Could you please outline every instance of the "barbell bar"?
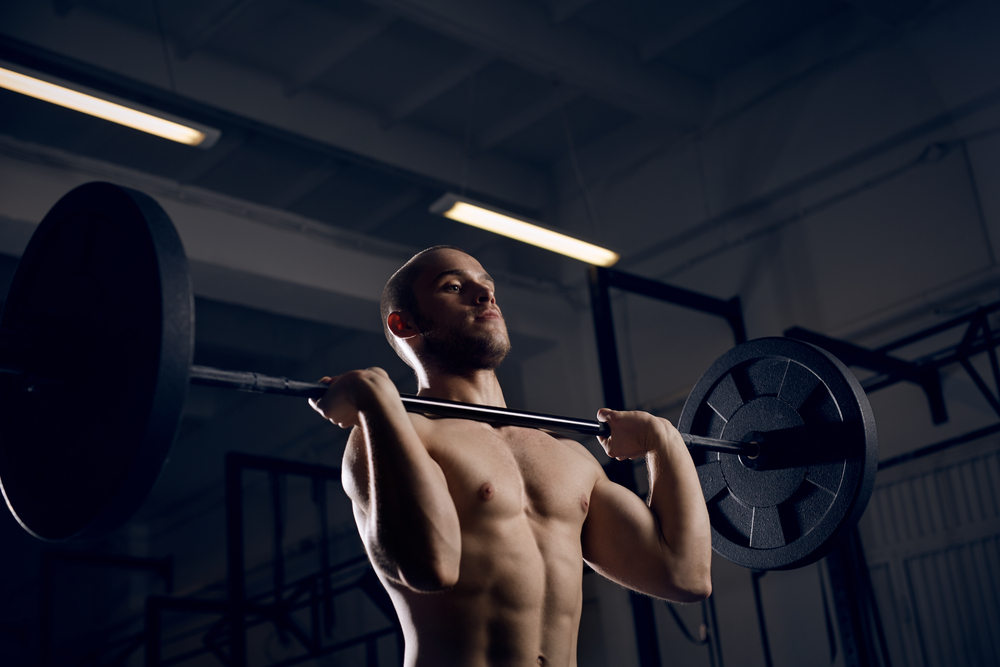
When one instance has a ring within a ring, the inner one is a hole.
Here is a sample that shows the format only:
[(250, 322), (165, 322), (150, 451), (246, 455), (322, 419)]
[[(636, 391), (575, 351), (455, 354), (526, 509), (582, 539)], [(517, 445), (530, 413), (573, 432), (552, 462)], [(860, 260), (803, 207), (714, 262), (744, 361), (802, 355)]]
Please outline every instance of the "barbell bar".
[[(152, 488), (174, 441), (189, 383), (198, 383), (255, 392), (318, 397), (327, 385), (193, 365), (194, 309), (187, 259), (171, 220), (153, 199), (138, 191), (105, 183), (90, 183), (68, 193), (48, 213), (29, 242), (14, 277), (0, 324), (0, 488), (15, 518), (34, 536), (52, 541), (101, 537), (128, 520)], [(800, 341), (768, 337), (737, 346), (719, 358), (697, 382), (676, 424), (691, 451), (708, 505), (715, 550), (737, 564), (756, 569), (788, 569), (816, 561), (859, 519), (873, 489), (878, 457), (874, 416), (858, 381), (833, 355)], [(607, 435), (606, 423), (410, 396), (402, 396), (407, 411), (587, 435)]]
[[(400, 393), (406, 411), (443, 417), (466, 419), (494, 424), (542, 429), (558, 433), (608, 437), (611, 432), (607, 424), (599, 421), (473, 404)], [(324, 395), (328, 387), (324, 384), (307, 382), (243, 371), (232, 371), (194, 364), (190, 370), (190, 382), (197, 385), (227, 388), (253, 393), (276, 394), (287, 396), (318, 399)], [(680, 433), (688, 447), (711, 451), (739, 454), (755, 459), (759, 454), (762, 441), (742, 442)]]
[[(400, 397), (405, 409), (410, 412), (449, 418), (466, 419), (499, 425), (533, 428), (566, 434), (608, 437), (612, 432), (605, 422), (447, 400), (400, 393)], [(319, 399), (327, 392), (328, 385), (245, 371), (235, 371), (200, 365), (191, 365), (189, 373), (190, 384), (229, 389), (249, 393), (281, 395), (291, 397)], [(764, 434), (755, 433), (750, 441), (727, 440), (681, 433), (681, 437), (689, 448), (742, 455), (754, 460), (759, 456), (766, 440)], [(19, 378), (23, 389), (30, 392), (42, 391), (58, 382), (66, 381), (41, 377), (23, 368), (0, 367), (0, 374)]]

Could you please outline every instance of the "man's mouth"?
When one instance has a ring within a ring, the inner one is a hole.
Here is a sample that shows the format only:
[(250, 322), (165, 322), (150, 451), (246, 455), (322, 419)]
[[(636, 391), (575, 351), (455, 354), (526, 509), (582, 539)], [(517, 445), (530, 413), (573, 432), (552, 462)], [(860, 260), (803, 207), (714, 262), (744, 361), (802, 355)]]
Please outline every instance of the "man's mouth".
[(474, 319), (479, 320), (502, 320), (502, 316), (497, 310), (491, 309), (479, 315)]

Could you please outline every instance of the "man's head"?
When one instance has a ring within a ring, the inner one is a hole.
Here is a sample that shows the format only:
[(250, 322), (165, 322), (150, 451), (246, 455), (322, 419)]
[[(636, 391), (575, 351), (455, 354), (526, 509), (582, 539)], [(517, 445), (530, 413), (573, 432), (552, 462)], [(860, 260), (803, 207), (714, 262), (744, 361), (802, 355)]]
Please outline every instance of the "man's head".
[(495, 300), (493, 281), (476, 260), (454, 246), (436, 246), (422, 251), (413, 257), (390, 278), (383, 291), (381, 306), (382, 321), (386, 337), (397, 353), (410, 367), (433, 365), (451, 372), (461, 373), (472, 370), (493, 370), (500, 364), (510, 347), (504, 321)]

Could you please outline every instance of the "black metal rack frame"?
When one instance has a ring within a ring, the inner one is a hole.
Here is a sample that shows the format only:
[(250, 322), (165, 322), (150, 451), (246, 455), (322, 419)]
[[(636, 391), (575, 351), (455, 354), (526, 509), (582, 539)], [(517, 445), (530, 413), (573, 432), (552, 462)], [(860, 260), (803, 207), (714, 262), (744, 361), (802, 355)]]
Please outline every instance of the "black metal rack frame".
[[(915, 383), (925, 392), (934, 424), (940, 424), (949, 420), (939, 369), (960, 363), (994, 411), (1000, 416), (1000, 364), (995, 350), (1000, 340), (989, 325), (989, 316), (1000, 309), (999, 301), (874, 349), (870, 349), (795, 326), (785, 331), (783, 335), (819, 345), (839, 358), (844, 364), (874, 371), (875, 375), (861, 383), (867, 394), (903, 381)], [(605, 404), (612, 409), (626, 408), (609, 289), (615, 288), (724, 318), (732, 329), (736, 345), (747, 341), (739, 296), (724, 300), (615, 270), (591, 266), (588, 274), (594, 326)], [(878, 665), (888, 659), (880, 620), (874, 601), (860, 539), (855, 529), (840, 547), (827, 556), (828, 571), (835, 586), (869, 586), (852, 596), (833, 596), (847, 665)], [(651, 599), (632, 593), (631, 598), (641, 667), (659, 666), (660, 656)], [(1000, 432), (1000, 422), (881, 462), (879, 470)], [(905, 360), (890, 353), (962, 326), (966, 327), (959, 342), (913, 360)], [(606, 467), (610, 478), (635, 492), (636, 488), (632, 465), (627, 462), (612, 462)], [(772, 664), (758, 582), (759, 574), (754, 573), (753, 585), (766, 665)], [(997, 394), (992, 391), (970, 360), (979, 354), (987, 354)], [(715, 626), (715, 645), (711, 660), (723, 664)]]

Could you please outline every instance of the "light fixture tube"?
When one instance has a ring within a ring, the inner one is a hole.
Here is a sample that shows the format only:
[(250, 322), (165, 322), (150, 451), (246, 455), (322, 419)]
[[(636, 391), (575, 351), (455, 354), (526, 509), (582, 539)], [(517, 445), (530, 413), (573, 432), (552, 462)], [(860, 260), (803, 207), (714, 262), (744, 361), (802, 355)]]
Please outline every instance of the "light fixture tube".
[(620, 259), (618, 253), (571, 237), (543, 226), (536, 222), (525, 219), (464, 197), (450, 193), (441, 197), (431, 205), (430, 212), (442, 215), (451, 219), (580, 260), (589, 264), (605, 267), (610, 267)]
[(216, 142), (221, 134), (219, 130), (189, 121), (100, 92), (96, 91), (12, 64), (0, 61), (0, 87), (110, 121), (177, 142), (202, 148), (208, 148)]

